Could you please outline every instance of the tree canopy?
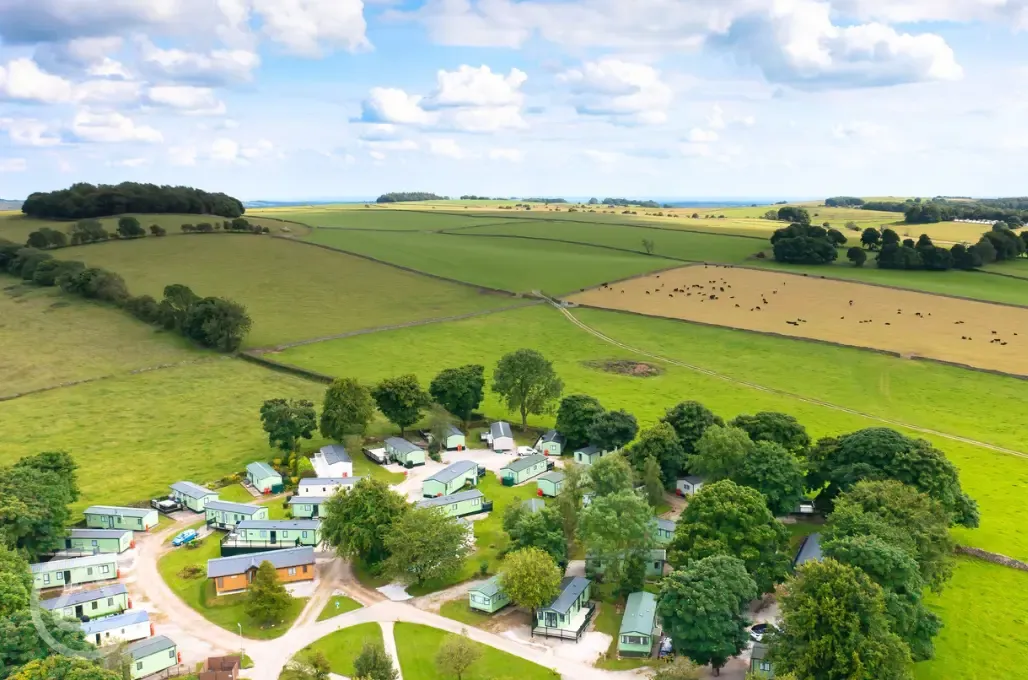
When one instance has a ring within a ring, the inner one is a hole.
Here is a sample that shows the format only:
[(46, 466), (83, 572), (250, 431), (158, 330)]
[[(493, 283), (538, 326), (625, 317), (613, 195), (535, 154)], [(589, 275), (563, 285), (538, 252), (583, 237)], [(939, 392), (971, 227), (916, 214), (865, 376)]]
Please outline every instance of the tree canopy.
[(535, 547), (549, 554), (559, 566), (567, 563), (568, 544), (564, 533), (563, 518), (560, 510), (554, 506), (548, 505), (537, 511), (530, 511), (518, 502), (514, 502), (506, 509), (503, 520), (503, 528), (511, 537), (510, 550), (517, 550), (530, 547)]
[(562, 572), (548, 554), (537, 548), (529, 547), (509, 553), (504, 559), (499, 574), (499, 584), (514, 604), (533, 611), (551, 601), (559, 591)]
[(596, 416), (587, 430), (590, 442), (605, 451), (612, 451), (620, 449), (634, 439), (638, 431), (638, 423), (633, 415), (623, 410), (615, 410), (601, 413)]
[(609, 454), (602, 457), (590, 466), (588, 474), (589, 484), (594, 496), (605, 496), (624, 491), (632, 490), (633, 484), (633, 475), (631, 467), (621, 454)]
[(655, 460), (659, 467), (662, 481), (666, 488), (672, 488), (676, 480), (687, 469), (687, 458), (674, 428), (666, 422), (660, 422), (642, 431), (637, 442), (627, 449), (625, 454), (634, 469), (638, 472), (644, 471), (646, 462), (651, 459)]
[(371, 393), (380, 411), (385, 415), (388, 420), (399, 427), (402, 437), (406, 428), (416, 423), (421, 417), (423, 411), (431, 404), (431, 396), (421, 388), (417, 375), (408, 374), (397, 377), (384, 379), (372, 389)]
[(756, 442), (765, 441), (775, 443), (796, 454), (800, 454), (809, 446), (811, 441), (804, 426), (797, 421), (795, 417), (784, 413), (768, 411), (764, 411), (751, 415), (739, 415), (729, 423), (730, 426), (739, 428), (746, 432), (752, 441)]
[(49, 192), (37, 192), (30, 195), (22, 205), (21, 210), (27, 216), (39, 219), (73, 219), (102, 217), (131, 213), (207, 214), (230, 218), (240, 217), (246, 211), (238, 199), (222, 193), (211, 193), (198, 189), (182, 186), (162, 186), (129, 182), (116, 185), (94, 185), (86, 183), (77, 183), (66, 189)]
[(9, 468), (0, 468), (0, 535), (9, 548), (23, 551), (32, 561), (52, 550), (56, 541), (64, 536), (70, 519), (69, 505), (79, 498), (75, 463), (66, 452), (48, 452), (22, 458)]
[(415, 507), (402, 514), (394, 523), (385, 537), (385, 546), (389, 553), (385, 565), (387, 573), (408, 584), (420, 585), (431, 579), (443, 579), (460, 571), (470, 550), (467, 533), (465, 525), (439, 508), (419, 508)]
[(707, 428), (713, 425), (724, 426), (724, 421), (700, 403), (695, 401), (684, 401), (667, 410), (661, 421), (670, 425), (675, 430), (684, 453), (688, 455), (695, 453), (695, 445)]
[(551, 362), (536, 350), (528, 349), (520, 349), (503, 356), (499, 361), (493, 375), (492, 391), (499, 396), (509, 411), (520, 412), (522, 429), (527, 426), (527, 416), (531, 414), (538, 415), (550, 412), (553, 402), (559, 398), (563, 390), (563, 383), (556, 373)]
[(462, 421), (465, 426), (470, 419), (472, 412), (479, 407), (484, 396), (485, 379), (483, 366), (472, 364), (443, 370), (433, 379), (429, 387), (429, 393), (433, 399)]
[(317, 426), (316, 413), (312, 402), (305, 400), (289, 400), (278, 398), (265, 401), (259, 411), (263, 427), (269, 438), (269, 445), (285, 452), (297, 452), (302, 439), (312, 439)]
[(744, 455), (737, 468), (728, 477), (738, 484), (756, 489), (763, 495), (769, 509), (774, 516), (781, 516), (793, 511), (804, 496), (805, 486), (805, 471), (799, 459), (780, 445), (769, 441), (760, 441)]
[(334, 495), (324, 504), (325, 514), (322, 524), (322, 533), (326, 542), (334, 548), (340, 556), (353, 559), (359, 559), (370, 565), (381, 563), (389, 554), (386, 539), (395, 523), (410, 507), (405, 498), (391, 489), (385, 482), (369, 477), (364, 477), (349, 492)]
[(279, 622), (290, 606), (291, 598), (283, 583), (279, 579), (276, 569), (272, 563), (266, 560), (261, 562), (253, 579), (246, 590), (245, 607), (246, 614), (256, 621), (265, 625)]
[(711, 425), (695, 444), (695, 454), (689, 457), (689, 468), (692, 473), (706, 477), (709, 482), (729, 478), (733, 472), (738, 469), (743, 460), (755, 445), (746, 432), (738, 427)]
[(592, 396), (580, 394), (572, 394), (564, 397), (560, 402), (556, 418), (556, 429), (565, 437), (568, 450), (574, 450), (585, 446), (589, 443), (589, 429), (596, 417), (603, 413), (604, 409), (599, 400)]
[(349, 435), (363, 435), (374, 417), (375, 403), (368, 388), (352, 378), (335, 379), (326, 391), (319, 423), (320, 432), (324, 437), (340, 442)]
[(441, 196), (428, 192), (391, 192), (381, 195), (376, 199), (376, 203), (412, 202), (448, 200), (446, 196)]

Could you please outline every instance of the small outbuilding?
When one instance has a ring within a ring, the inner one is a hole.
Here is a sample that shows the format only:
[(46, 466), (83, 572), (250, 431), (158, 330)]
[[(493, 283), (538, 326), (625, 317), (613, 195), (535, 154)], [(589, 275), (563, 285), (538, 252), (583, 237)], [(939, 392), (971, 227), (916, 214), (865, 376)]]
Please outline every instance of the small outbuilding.
[(429, 477), (423, 482), (422, 489), (423, 496), (429, 498), (448, 495), (456, 492), (468, 485), (475, 486), (478, 482), (478, 465), (474, 461), (466, 460), (461, 460), (453, 463)]
[(551, 470), (539, 476), (537, 480), (538, 493), (542, 496), (555, 497), (561, 490), (565, 476), (564, 472), (557, 470)]
[(315, 577), (315, 560), (313, 548), (309, 547), (294, 548), (238, 555), (208, 560), (207, 577), (214, 580), (215, 591), (218, 596), (247, 590), (261, 564), (266, 561), (272, 563), (281, 582), (290, 583), (305, 581), (313, 581)]
[(345, 447), (339, 444), (333, 444), (322, 447), (311, 459), (312, 465), (318, 477), (328, 478), (337, 477), (353, 477), (352, 460)]
[(674, 520), (665, 519), (659, 517), (655, 518), (656, 524), (655, 540), (661, 545), (665, 545), (671, 542), (674, 537), (677, 524)]
[(546, 472), (548, 468), (548, 462), (546, 457), (540, 454), (521, 457), (512, 461), (498, 471), (503, 485), (512, 486), (523, 483)]
[(562, 455), (566, 442), (566, 438), (555, 430), (550, 430), (540, 436), (532, 448), (544, 455), (558, 457)]
[(499, 583), (499, 576), (493, 576), (488, 580), (469, 589), (469, 607), (474, 610), (482, 611), (488, 613), (494, 613), (510, 603), (510, 599)]
[(217, 657), (208, 657), (204, 662), (196, 677), (197, 680), (238, 680), (241, 663), (241, 655), (228, 655)]
[(246, 466), (246, 479), (251, 486), (262, 494), (269, 494), (280, 493), (284, 487), (282, 477), (276, 470), (266, 463), (262, 462), (252, 462)]
[(266, 506), (258, 505), (237, 503), (219, 500), (207, 502), (205, 513), (207, 527), (224, 530), (231, 530), (240, 522), (247, 520), (269, 519), (269, 510)]
[(385, 448), (391, 460), (407, 468), (411, 468), (415, 466), (424, 465), (426, 457), (425, 451), (418, 446), (405, 439), (398, 437), (391, 437), (384, 440)]
[(69, 535), (58, 541), (58, 549), (90, 552), (94, 554), (101, 553), (109, 553), (120, 554), (130, 549), (133, 545), (133, 535), (131, 531), (124, 529), (70, 529)]
[(578, 641), (589, 623), (595, 610), (595, 605), (589, 600), (591, 582), (585, 578), (577, 576), (569, 576), (562, 579), (558, 594), (549, 604), (536, 609), (531, 634)]
[(118, 615), (97, 619), (82, 623), (81, 627), (86, 641), (98, 647), (125, 642), (131, 642), (150, 637), (152, 630), (148, 613), (144, 610), (132, 610)]
[(143, 508), (98, 505), (87, 507), (84, 513), (87, 528), (112, 529), (126, 529), (134, 531), (147, 531), (157, 526), (159, 519), (159, 514), (157, 510), (152, 508)]
[(516, 450), (516, 444), (512, 432), (511, 425), (505, 421), (497, 421), (490, 425), (491, 448), (496, 452), (507, 452)]
[(691, 496), (698, 492), (703, 486), (705, 480), (702, 476), (692, 475), (677, 479), (676, 484), (676, 494), (682, 497)]
[(116, 579), (119, 573), (116, 555), (108, 554), (99, 554), (83, 557), (53, 560), (49, 562), (30, 564), (30, 570), (34, 578), (34, 587), (39, 590), (58, 587), (63, 587)]
[(590, 445), (574, 451), (574, 458), (575, 462), (584, 465), (591, 465), (604, 456), (607, 452), (594, 445)]
[(416, 504), (418, 508), (440, 508), (450, 516), (459, 517), (476, 514), (492, 510), (492, 503), (486, 500), (484, 495), (478, 488), (466, 491), (461, 491), (450, 495), (422, 500)]
[(61, 595), (53, 598), (40, 600), (40, 606), (49, 611), (53, 616), (71, 619), (86, 620), (122, 613), (128, 609), (130, 604), (126, 587), (120, 583)]
[(775, 677), (772, 662), (768, 659), (769, 653), (769, 646), (762, 642), (754, 642), (751, 652), (750, 659), (750, 672), (760, 677), (771, 678)]
[(207, 488), (188, 481), (180, 481), (171, 485), (171, 490), (170, 497), (184, 506), (195, 512), (200, 513), (204, 512), (207, 502), (218, 499), (218, 493)]
[(169, 637), (159, 635), (132, 643), (125, 648), (125, 653), (131, 660), (131, 679), (135, 680), (159, 673), (178, 666), (179, 662), (177, 646)]
[(647, 657), (651, 655), (654, 641), (659, 638), (660, 631), (657, 625), (656, 614), (656, 597), (651, 593), (642, 591), (632, 593), (628, 596), (619, 631), (618, 648), (618, 655), (624, 657)]

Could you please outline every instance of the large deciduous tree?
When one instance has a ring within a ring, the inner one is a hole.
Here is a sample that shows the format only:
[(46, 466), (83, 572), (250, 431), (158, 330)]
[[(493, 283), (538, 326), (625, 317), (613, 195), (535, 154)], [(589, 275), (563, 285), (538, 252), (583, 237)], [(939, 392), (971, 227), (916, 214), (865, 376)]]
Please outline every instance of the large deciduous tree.
[(595, 497), (589, 505), (583, 509), (580, 516), (579, 539), (586, 549), (587, 555), (599, 561), (603, 565), (604, 577), (618, 586), (625, 574), (625, 560), (632, 553), (650, 550), (655, 544), (655, 521), (650, 507), (643, 498), (632, 490), (622, 490), (612, 494)]
[(362, 479), (347, 493), (336, 494), (324, 504), (325, 516), (322, 522), (322, 533), (326, 542), (335, 549), (340, 556), (352, 559), (358, 559), (369, 565), (377, 565), (390, 555), (385, 542), (396, 522), (410, 507), (405, 498), (394, 491), (383, 481), (367, 477)]
[(802, 463), (795, 455), (776, 443), (768, 441), (759, 441), (743, 458), (736, 469), (731, 473), (730, 478), (738, 484), (756, 489), (763, 495), (772, 514), (779, 516), (792, 512), (804, 496), (805, 486), (805, 473)]
[(638, 423), (633, 415), (623, 410), (607, 411), (596, 416), (587, 431), (591, 443), (606, 451), (615, 451), (626, 445), (634, 439), (638, 431)]
[(389, 553), (385, 565), (387, 573), (408, 584), (421, 585), (432, 579), (443, 579), (460, 572), (470, 551), (465, 525), (439, 508), (412, 508), (402, 515), (393, 525), (385, 539), (385, 546)]
[[(80, 625), (76, 622), (55, 618), (48, 610), (27, 608), (19, 610), (0, 619), (0, 678), (5, 678), (18, 667), (36, 660), (43, 660), (54, 654), (54, 648), (83, 652), (94, 648), (86, 642)], [(37, 628), (36, 620), (48, 633), (55, 645), (41, 637)]]
[(654, 457), (648, 457), (645, 462), (643, 468), (642, 480), (648, 502), (654, 510), (661, 504), (664, 498), (664, 485), (662, 480), (660, 466)]
[(375, 404), (369, 389), (352, 378), (336, 379), (326, 391), (319, 423), (321, 434), (327, 438), (339, 441), (350, 435), (363, 435), (374, 416)]
[(575, 394), (564, 397), (560, 402), (556, 418), (556, 429), (566, 438), (566, 447), (570, 451), (586, 446), (589, 442), (589, 429), (596, 417), (604, 412), (604, 408), (596, 398), (588, 395)]
[(567, 564), (568, 545), (564, 532), (562, 515), (556, 507), (546, 506), (535, 512), (527, 510), (519, 502), (508, 506), (504, 519), (503, 525), (511, 539), (511, 549), (516, 550), (529, 547), (539, 548), (551, 556), (558, 565)]
[(65, 452), (47, 452), (20, 459), (14, 466), (0, 470), (0, 536), (10, 548), (23, 550), (32, 561), (52, 549), (58, 539), (64, 536), (70, 517), (68, 506), (78, 498), (75, 462)]
[(633, 486), (633, 473), (631, 467), (621, 454), (609, 454), (602, 457), (589, 468), (589, 485), (592, 490), (593, 495), (597, 497), (609, 495), (622, 491), (631, 490)]
[(669, 423), (660, 422), (642, 431), (638, 440), (624, 453), (636, 471), (644, 472), (648, 460), (653, 459), (657, 461), (665, 488), (673, 488), (676, 480), (686, 469), (687, 459), (676, 432)]
[(17, 611), (28, 608), (31, 603), (33, 590), (33, 578), (30, 572), (28, 562), (20, 555), (0, 544), (0, 618), (8, 616)]
[(400, 433), (402, 437), (406, 428), (416, 423), (421, 418), (423, 410), (431, 404), (431, 397), (421, 387), (417, 377), (412, 374), (386, 379), (373, 388), (372, 395), (380, 410), (388, 420), (400, 428)]
[(276, 569), (272, 563), (266, 560), (261, 562), (254, 577), (247, 590), (244, 607), (246, 614), (259, 623), (267, 625), (281, 621), (293, 601), (284, 585), (279, 579)]
[(548, 603), (558, 594), (562, 573), (550, 556), (537, 548), (526, 548), (509, 553), (505, 558), (499, 573), (499, 582), (503, 590), (515, 605), (532, 611)]
[(749, 601), (757, 597), (757, 587), (740, 559), (724, 555), (717, 555), (701, 559), (680, 570), (676, 570), (663, 581), (658, 602), (658, 611), (677, 652), (685, 655), (697, 663), (712, 665), (716, 675), (727, 660), (741, 652), (748, 643), (747, 622), (744, 616)]
[(692, 473), (704, 476), (709, 482), (728, 478), (741, 464), (743, 460), (754, 448), (753, 442), (745, 431), (736, 427), (711, 425), (696, 443), (695, 454), (689, 457), (689, 466)]
[(667, 410), (661, 421), (669, 424), (675, 431), (684, 452), (688, 455), (695, 453), (695, 445), (707, 428), (713, 425), (724, 426), (724, 421), (700, 403), (695, 401), (684, 401)]
[(576, 537), (580, 511), (583, 505), (583, 499), (587, 488), (588, 482), (586, 473), (582, 466), (569, 461), (563, 468), (564, 480), (556, 500), (557, 507), (561, 515), (564, 534), (566, 544), (570, 546)]
[(122, 680), (126, 676), (119, 672), (107, 669), (84, 657), (56, 655), (43, 659), (39, 659), (32, 661), (18, 669), (10, 676), (10, 680)]
[(669, 562), (677, 568), (696, 560), (715, 555), (728, 555), (742, 559), (748, 572), (754, 579), (761, 593), (771, 592), (776, 584), (784, 580), (791, 560), (786, 553), (788, 534), (784, 526), (772, 516), (762, 495), (754, 489), (740, 486), (729, 480), (725, 480), (706, 485), (693, 497), (677, 523), (675, 535), (669, 547)]
[(312, 439), (317, 426), (317, 419), (313, 403), (307, 400), (288, 400), (281, 398), (265, 400), (260, 410), (260, 416), (264, 430), (268, 433), (269, 445), (288, 453), (298, 452), (301, 439)]
[(556, 373), (550, 361), (537, 351), (529, 349), (521, 349), (504, 355), (499, 361), (493, 375), (492, 391), (500, 396), (509, 411), (517, 411), (521, 417), (521, 425), (523, 429), (527, 426), (527, 418), (529, 414), (538, 415), (551, 411), (553, 402), (560, 398), (563, 388), (563, 383)]
[(485, 379), (483, 366), (472, 364), (443, 370), (433, 379), (429, 387), (429, 393), (434, 400), (455, 416), (460, 419), (465, 428), (474, 410), (478, 408), (484, 396)]
[(239, 348), (252, 325), (252, 321), (243, 305), (227, 299), (215, 297), (207, 297), (192, 305), (187, 313), (183, 327), (184, 334), (205, 346), (224, 352), (233, 352)]
[(750, 415), (739, 415), (728, 424), (744, 430), (754, 442), (765, 441), (776, 443), (794, 454), (800, 454), (808, 448), (811, 442), (810, 438), (805, 429), (793, 416), (779, 412), (765, 411)]

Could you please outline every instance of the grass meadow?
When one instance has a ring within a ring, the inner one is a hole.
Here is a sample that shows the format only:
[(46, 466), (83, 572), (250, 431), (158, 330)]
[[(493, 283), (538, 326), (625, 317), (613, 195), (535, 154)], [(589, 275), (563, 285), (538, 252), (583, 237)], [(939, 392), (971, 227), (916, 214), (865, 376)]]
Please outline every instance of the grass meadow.
[(469, 215), (439, 214), (429, 210), (391, 209), (379, 207), (364, 208), (363, 204), (359, 205), (303, 209), (277, 209), (255, 212), (254, 216), (280, 219), (298, 222), (317, 228), (350, 229), (389, 231), (434, 231), (450, 228), (490, 223), (494, 221), (488, 217), (476, 214)]
[[(381, 627), (378, 623), (373, 622), (355, 625), (335, 631), (304, 648), (297, 656), (301, 657), (308, 652), (322, 652), (330, 664), (331, 672), (338, 675), (349, 677), (354, 674), (353, 664), (366, 641), (383, 645), (383, 636)], [(289, 677), (284, 673), (282, 678)]]
[[(449, 633), (445, 631), (417, 624), (399, 622), (394, 625), (394, 633), (403, 680), (450, 680), (438, 671), (435, 662), (437, 652)], [(460, 680), (557, 680), (560, 676), (555, 672), (521, 658), (480, 643), (471, 642), (482, 653), (479, 658), (466, 672)]]
[(117, 374), (158, 365), (202, 359), (213, 355), (192, 348), (186, 340), (174, 334), (160, 332), (116, 309), (62, 294), (56, 289), (22, 285), (16, 278), (2, 275), (0, 282), (0, 397), (70, 382)]
[(316, 338), (361, 329), (483, 310), (513, 304), (512, 299), (443, 281), (434, 280), (362, 259), (286, 240), (236, 234), (200, 234), (189, 236), (106, 243), (75, 249), (75, 258), (116, 272), (124, 277), (133, 295), (150, 294), (159, 299), (166, 284), (179, 283), (189, 285), (199, 296), (216, 295), (244, 303), (253, 320), (253, 327), (245, 342), (245, 347), (261, 347), (303, 339)]

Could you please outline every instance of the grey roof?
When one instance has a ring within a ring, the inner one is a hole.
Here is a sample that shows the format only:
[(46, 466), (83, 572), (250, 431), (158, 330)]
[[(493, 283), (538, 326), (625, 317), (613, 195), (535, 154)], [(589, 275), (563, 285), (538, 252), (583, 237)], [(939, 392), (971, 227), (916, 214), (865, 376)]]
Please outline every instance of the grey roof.
[(293, 520), (243, 520), (236, 525), (237, 529), (259, 529), (282, 530), (317, 530), (320, 526), (320, 521), (307, 519)]
[(113, 538), (120, 539), (126, 534), (132, 534), (131, 530), (119, 529), (70, 529), (68, 537), (71, 538), (96, 539)]
[(601, 452), (598, 446), (590, 445), (583, 448), (576, 450), (575, 453), (582, 453), (580, 454), (591, 456)]
[(511, 427), (509, 423), (505, 421), (498, 421), (490, 424), (490, 433), (493, 439), (504, 437), (513, 438)]
[(549, 609), (563, 613), (568, 611), (590, 584), (589, 580), (585, 578), (577, 576), (570, 576), (562, 579), (560, 586), (560, 591), (556, 598), (544, 609)]
[(405, 439), (398, 437), (390, 437), (385, 440), (385, 444), (386, 444), (401, 454), (423, 450), (421, 448)]
[(191, 498), (198, 499), (211, 495), (217, 495), (216, 492), (189, 481), (179, 481), (171, 485), (171, 489)]
[(479, 489), (471, 489), (473, 490), (463, 491), (447, 496), (443, 496), (427, 499), (420, 501), (416, 504), (418, 508), (427, 508), (448, 505), (461, 502), (475, 498), (480, 498), (485, 496)]
[(463, 432), (453, 424), (449, 424), (447, 427), (447, 437), (456, 435), (464, 436)]
[(539, 437), (539, 443), (555, 442), (563, 445), (566, 441), (564, 436), (555, 430), (550, 430)]
[(543, 481), (543, 480), (558, 484), (564, 480), (565, 476), (564, 472), (557, 470), (553, 470), (540, 475), (537, 479), (537, 481)]
[(522, 502), (521, 506), (525, 509), (531, 512), (537, 512), (541, 510), (545, 507), (545, 502), (538, 498), (533, 498)]
[(484, 582), (470, 588), (469, 591), (479, 593), (489, 597), (493, 597), (503, 592), (499, 582), (499, 575), (492, 577)]
[(288, 501), (288, 505), (309, 504), (315, 504), (315, 505), (323, 503), (329, 499), (329, 497), (323, 496), (307, 496), (293, 495)]
[(431, 480), (446, 484), (472, 471), (477, 473), (478, 466), (476, 462), (468, 460), (461, 460), (455, 462), (443, 469), (428, 477), (425, 481)]
[(159, 635), (138, 641), (126, 646), (125, 652), (135, 660), (139, 660), (144, 658), (176, 647), (175, 642), (163, 635)]
[(82, 623), (81, 628), (86, 635), (98, 633), (120, 627), (141, 623), (148, 622), (150, 618), (146, 610), (130, 610), (118, 615), (97, 619)]
[(751, 654), (751, 658), (757, 660), (761, 660), (765, 659), (769, 651), (769, 646), (761, 642), (754, 642)]
[(638, 633), (646, 635), (652, 634), (656, 619), (656, 598), (652, 593), (641, 591), (632, 593), (627, 597), (624, 613), (619, 631), (619, 635)]
[(704, 482), (705, 478), (703, 476), (695, 475), (690, 475), (685, 477), (679, 478), (679, 481), (686, 481), (693, 485), (699, 484)]
[(70, 594), (43, 600), (40, 600), (40, 605), (44, 608), (50, 610), (63, 608), (110, 597), (127, 594), (127, 590), (124, 584), (119, 583), (88, 590), (79, 591)]
[(345, 486), (354, 485), (364, 477), (358, 476), (351, 477), (331, 477), (321, 478), (317, 477), (301, 479), (297, 486)]
[(321, 448), (320, 452), (324, 457), (325, 461), (329, 465), (340, 462), (351, 462), (350, 456), (343, 445), (336, 444), (331, 444)]
[(78, 567), (85, 567), (116, 563), (117, 557), (110, 554), (99, 554), (81, 557), (58, 560), (52, 560), (48, 562), (31, 564), (29, 569), (33, 573), (40, 573), (74, 569)]
[(820, 543), (820, 537), (819, 533), (813, 533), (805, 538), (794, 560), (794, 566), (798, 567), (807, 562), (813, 560), (819, 561), (823, 558)]
[(263, 507), (258, 505), (238, 503), (220, 500), (207, 502), (206, 508), (211, 510), (232, 512), (240, 514), (245, 514), (250, 515), (254, 514)]
[(277, 476), (281, 479), (281, 475), (269, 465), (263, 462), (252, 462), (246, 466), (246, 470), (254, 474), (259, 477)]
[(658, 529), (669, 532), (674, 533), (676, 528), (677, 524), (674, 520), (670, 520), (657, 517), (656, 522)]
[(111, 515), (117, 515), (129, 517), (137, 517), (141, 518), (153, 513), (158, 512), (154, 509), (117, 506), (94, 505), (89, 507), (84, 510), (84, 514)]
[(263, 561), (268, 561), (277, 569), (286, 568), (315, 563), (314, 551), (312, 547), (298, 547), (300, 548), (280, 549), (263, 552), (245, 554), (229, 557), (217, 558), (208, 560), (207, 571), (208, 578), (215, 578), (246, 573), (250, 569), (257, 569)]
[(545, 462), (548, 458), (540, 453), (519, 458), (509, 463), (500, 470), (506, 469), (516, 473), (529, 469), (541, 462)]

